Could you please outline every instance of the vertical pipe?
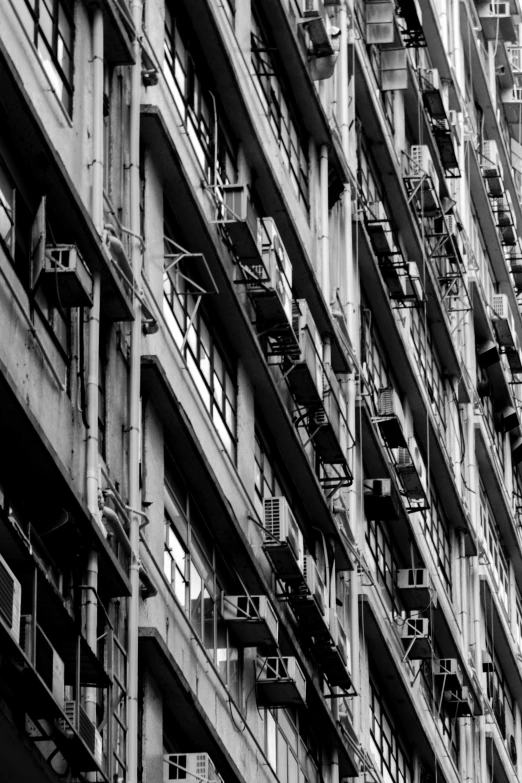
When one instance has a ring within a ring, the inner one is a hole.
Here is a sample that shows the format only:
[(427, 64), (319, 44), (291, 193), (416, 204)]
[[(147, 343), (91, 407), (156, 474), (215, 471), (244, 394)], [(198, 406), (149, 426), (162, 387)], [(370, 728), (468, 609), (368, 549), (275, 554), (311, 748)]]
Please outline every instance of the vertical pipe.
[(324, 296), (329, 307), (331, 298), (330, 285), (329, 248), (329, 220), (328, 197), (328, 148), (326, 144), (322, 144), (320, 151), (320, 219), (321, 241), (321, 283)]
[[(98, 406), (99, 384), (99, 337), (100, 297), (101, 285), (99, 272), (95, 272), (93, 278), (93, 304), (90, 310), (88, 323), (89, 337), (88, 369), (87, 382), (87, 418), (88, 424), (86, 449), (87, 453), (87, 499), (89, 511), (97, 519), (99, 518), (98, 501)], [(98, 557), (97, 552), (94, 548), (89, 552), (86, 573), (86, 583), (91, 589), (87, 590), (85, 595), (86, 609), (86, 633), (87, 641), (92, 650), (96, 653), (97, 645), (97, 598), (98, 578)], [(86, 689), (85, 700), (85, 709), (89, 718), (96, 724), (96, 689), (90, 687)]]
[[(88, 324), (88, 364), (86, 398), (87, 404), (86, 484), (87, 502), (90, 513), (99, 521), (98, 496), (99, 492), (98, 461), (99, 369), (99, 337), (101, 284), (99, 272), (95, 272), (93, 278), (93, 304), (90, 310)], [(103, 79), (104, 72), (103, 61), (104, 54), (103, 41), (103, 12), (98, 6), (93, 9), (92, 28), (93, 94), (93, 142), (92, 185), (92, 217), (97, 231), (101, 234), (103, 227)], [(97, 648), (97, 599), (98, 577), (98, 554), (93, 548), (89, 553), (86, 574), (86, 584), (93, 589), (86, 590), (86, 635), (88, 644), (95, 653)], [(96, 688), (88, 687), (85, 696), (85, 710), (92, 722), (96, 724)]]
[[(139, 515), (130, 511), (130, 541), (132, 549), (130, 572), (131, 592), (128, 608), (128, 738), (127, 747), (128, 769), (128, 783), (138, 783), (138, 644), (139, 614)], [(143, 6), (142, 0), (132, 0), (131, 7), (136, 36), (134, 43), (135, 64), (132, 68), (130, 123), (130, 227), (133, 232), (131, 250), (132, 270), (136, 286), (139, 287), (141, 276), (141, 245), (136, 235), (140, 235), (140, 175), (139, 171), (140, 135), (141, 59), (140, 43)], [(131, 354), (129, 388), (129, 506), (134, 509), (140, 508), (139, 472), (140, 448), (140, 374), (141, 352), (141, 303), (134, 292), (133, 302), (134, 316), (131, 337)]]
[(103, 108), (104, 78), (104, 28), (103, 11), (98, 5), (93, 11), (92, 39), (93, 59), (93, 140), (92, 189), (92, 216), (97, 231), (101, 234), (103, 230), (103, 191), (104, 169), (104, 131)]

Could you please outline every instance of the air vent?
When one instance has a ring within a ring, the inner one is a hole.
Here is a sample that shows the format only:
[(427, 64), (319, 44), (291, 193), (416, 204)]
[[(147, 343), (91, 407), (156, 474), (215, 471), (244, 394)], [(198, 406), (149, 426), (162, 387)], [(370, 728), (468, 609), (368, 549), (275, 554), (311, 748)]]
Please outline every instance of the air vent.
[(8, 629), (10, 634), (17, 643), (19, 642), (20, 632), (21, 594), (21, 585), (9, 567), (4, 559), (0, 555), (0, 617)]

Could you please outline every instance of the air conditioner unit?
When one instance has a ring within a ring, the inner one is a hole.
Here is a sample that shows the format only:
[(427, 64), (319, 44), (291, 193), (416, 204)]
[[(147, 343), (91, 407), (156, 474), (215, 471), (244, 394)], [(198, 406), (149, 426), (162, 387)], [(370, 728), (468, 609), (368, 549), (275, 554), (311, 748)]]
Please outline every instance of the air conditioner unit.
[[(103, 742), (100, 734), (88, 716), (84, 708), (79, 702), (72, 700), (67, 700), (64, 706), (64, 712), (76, 732), (84, 742), (95, 761), (97, 765), (101, 767), (103, 762)], [(65, 734), (71, 736), (72, 732), (68, 724), (62, 721), (61, 726)]]
[(418, 302), (423, 302), (425, 298), (419, 271), (417, 264), (414, 262), (408, 262), (407, 267), (407, 273), (405, 277), (405, 298), (412, 299)]
[(396, 254), (397, 250), (395, 240), (390, 224), (387, 220), (373, 220), (371, 219), (366, 221), (366, 228), (374, 251), (377, 256), (384, 256)]
[(328, 626), (326, 611), (328, 601), (324, 581), (311, 554), (304, 555), (303, 573), (305, 581), (304, 585), (292, 591), (289, 596), (290, 605), (298, 621), (301, 630), (311, 636), (328, 634)]
[(320, 666), (322, 671), (328, 679), (330, 685), (345, 688), (351, 688), (352, 682), (350, 668), (348, 640), (345, 631), (334, 607), (330, 611), (330, 638), (328, 643), (323, 643), (315, 639), (312, 648), (313, 654)]
[(498, 343), (503, 346), (515, 347), (515, 339), (516, 331), (513, 317), (508, 298), (506, 294), (494, 294), (492, 301), (492, 308), (497, 317), (493, 321), (493, 325), (496, 335)]
[(364, 481), (364, 507), (366, 518), (372, 520), (390, 521), (399, 519), (400, 507), (400, 499), (393, 483), (388, 477), (383, 479), (369, 479)]
[(225, 226), (232, 243), (237, 258), (247, 266), (259, 264), (260, 252), (257, 217), (248, 192), (247, 184), (235, 184), (233, 185), (223, 185), (216, 189), (216, 201), (217, 207), (216, 222)]
[(427, 180), (423, 183), (423, 193), (422, 198), (424, 206), (428, 208), (433, 208), (438, 206), (438, 199), (439, 183), (438, 179), (429, 149), (427, 145), (412, 145), (410, 151), (413, 164), (411, 174), (415, 178), (428, 177), (431, 183)]
[(436, 598), (434, 594), (428, 569), (422, 568), (413, 568), (409, 569), (401, 569), (397, 571), (397, 588), (405, 606), (411, 610), (420, 610), (427, 609), (432, 605), (436, 606)]
[(451, 715), (456, 718), (461, 717), (475, 716), (479, 714), (478, 710), (472, 695), (468, 687), (465, 686), (455, 690), (447, 690), (444, 694), (445, 701)]
[(257, 660), (257, 676), (256, 683), (257, 701), (259, 706), (278, 707), (287, 707), (295, 705), (303, 706), (306, 702), (306, 682), (304, 674), (295, 657), (277, 657), (273, 656)]
[(428, 85), (434, 90), (440, 91), (441, 87), (439, 72), (435, 67), (430, 69), (425, 69), (423, 72), (423, 76)]
[(417, 500), (426, 498), (426, 469), (419, 450), (414, 438), (409, 438), (408, 444), (408, 448), (400, 448), (397, 450), (396, 465), (396, 469), (407, 496), (412, 499)]
[(92, 275), (75, 245), (67, 245), (46, 246), (43, 266), (35, 285), (42, 285), (48, 298), (65, 308), (92, 306), (93, 284)]
[(323, 373), (323, 403), (310, 413), (309, 426), (317, 453), (325, 464), (339, 464), (346, 463), (348, 446), (347, 411), (346, 400), (335, 375), (331, 369)]
[(395, 263), (392, 257), (383, 256), (379, 258), (379, 267), (384, 281), (388, 289), (391, 299), (404, 300), (408, 295), (406, 283), (407, 279), (404, 264), (400, 256), (400, 263)]
[(245, 595), (231, 596), (223, 594), (223, 617), (239, 642), (244, 646), (253, 647), (263, 644), (277, 644), (278, 636), (278, 620), (273, 607), (267, 596), (262, 595), (252, 596)]
[(513, 374), (522, 374), (522, 360), (521, 353), (519, 348), (514, 348), (506, 347), (506, 356), (510, 369)]
[(306, 300), (298, 300), (294, 302), (293, 323), (293, 329), (298, 339), (299, 347), (299, 360), (293, 360), (287, 375), (287, 381), (294, 397), (298, 404), (307, 406), (321, 403), (323, 395), (322, 341), (312, 317)]
[(18, 643), (20, 636), (21, 592), (21, 585), (4, 559), (0, 555), (0, 617), (14, 640)]
[(381, 2), (378, 0), (373, 0), (365, 3), (366, 39), (367, 44), (386, 44), (393, 43), (394, 39), (394, 5), (388, 0)]
[(409, 658), (413, 660), (428, 658), (432, 658), (432, 650), (429, 632), (429, 619), (420, 617), (411, 617), (406, 619), (401, 629), (401, 638)]
[(263, 547), (266, 554), (278, 579), (288, 582), (296, 581), (301, 582), (303, 578), (302, 568), (303, 560), (303, 539), (302, 534), (285, 497), (264, 498), (264, 525), (266, 530)]
[(502, 229), (506, 229), (513, 226), (514, 222), (511, 197), (509, 193), (505, 192), (502, 198), (495, 198), (493, 209), (497, 227)]
[[(55, 650), (39, 625), (35, 623), (32, 615), (22, 615), (20, 619), (20, 646), (48, 688), (59, 705), (63, 710), (65, 695), (65, 671), (64, 662)], [(36, 643), (35, 660), (33, 660), (34, 638), (36, 632)]]
[(454, 110), (449, 110), (448, 114), (450, 126), (451, 126), (459, 144), (462, 144), (462, 136), (463, 128), (462, 117), (462, 113)]
[(193, 783), (222, 783), (222, 779), (215, 767), (211, 759), (207, 753), (191, 752), (193, 753), (181, 753), (167, 754), (163, 755), (163, 779), (164, 783), (174, 780), (186, 780)]
[(319, 4), (317, 0), (304, 0), (304, 12), (302, 21), (305, 26), (310, 39), (311, 44), (310, 49), (313, 56), (319, 58), (332, 56), (335, 52), (329, 32), (327, 28), (327, 17), (322, 16)]
[(377, 418), (376, 423), (386, 444), (391, 448), (403, 447), (407, 445), (404, 435), (404, 415), (401, 402), (397, 393), (392, 387), (385, 387), (378, 390), (377, 411)]
[(308, 553), (304, 556), (303, 573), (310, 596), (317, 606), (321, 615), (324, 616), (327, 608), (328, 600), (327, 600), (325, 583), (320, 573), (315, 560), (312, 555)]
[(503, 180), (503, 171), (501, 159), (496, 141), (492, 140), (484, 140), (483, 144), (482, 163), (482, 173), (485, 178), (490, 178)]
[(270, 218), (266, 218), (260, 221), (261, 250), (263, 266), (269, 279), (259, 285), (250, 285), (248, 291), (255, 303), (257, 313), (265, 324), (276, 324), (282, 322), (292, 325), (292, 265), (278, 233), (274, 221)]
[(463, 687), (464, 677), (461, 667), (457, 659), (439, 659), (434, 661), (433, 672), (435, 678), (440, 685), (442, 691), (453, 690), (459, 690)]

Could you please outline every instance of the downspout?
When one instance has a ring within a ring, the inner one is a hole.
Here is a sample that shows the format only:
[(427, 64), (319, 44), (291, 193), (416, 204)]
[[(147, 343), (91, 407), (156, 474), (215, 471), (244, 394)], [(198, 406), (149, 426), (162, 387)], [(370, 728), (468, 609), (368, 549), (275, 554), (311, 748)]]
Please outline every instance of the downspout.
[[(98, 441), (99, 391), (99, 340), (101, 281), (99, 272), (93, 272), (93, 303), (89, 313), (88, 326), (88, 361), (86, 399), (87, 406), (86, 487), (88, 510), (100, 524), (98, 501), (99, 487)], [(92, 217), (99, 235), (103, 230), (103, 58), (104, 54), (103, 41), (103, 12), (98, 6), (93, 9), (92, 32), (93, 76), (93, 151), (92, 174)], [(97, 600), (98, 578), (98, 553), (93, 547), (89, 552), (86, 573), (86, 584), (93, 589), (86, 590), (86, 635), (88, 644), (95, 653), (97, 649)], [(96, 724), (96, 688), (90, 687), (86, 689), (85, 710), (92, 722)]]
[(328, 148), (326, 144), (322, 144), (320, 150), (320, 219), (321, 241), (321, 284), (326, 302), (329, 308), (331, 299), (330, 286), (329, 247), (329, 220), (328, 197)]
[[(346, 288), (342, 293), (342, 302), (347, 301), (347, 327), (352, 349), (357, 353), (358, 339), (357, 312), (355, 298), (356, 268), (353, 254), (352, 227), (351, 183), (346, 183), (343, 195), (344, 245), (344, 255), (346, 268), (341, 277), (346, 280)], [(341, 137), (344, 156), (350, 166), (349, 84), (348, 39), (349, 5), (347, 0), (343, 0), (340, 7), (339, 22), (341, 41), (340, 46), (339, 73), (341, 97), (340, 103)], [(352, 670), (351, 674), (354, 690), (359, 695), (361, 691), (359, 659), (359, 578), (355, 569), (349, 574), (349, 632)], [(350, 524), (357, 546), (359, 542), (357, 498), (357, 479), (358, 469), (356, 457), (356, 450), (352, 448), (352, 457), (350, 465), (355, 480), (349, 492), (349, 510)], [(352, 372), (348, 381), (347, 397), (348, 405), (348, 426), (351, 433), (355, 438), (356, 416), (356, 395), (357, 391), (355, 373)], [(361, 696), (353, 702), (353, 719), (355, 735), (361, 737)]]
[[(131, 594), (128, 604), (128, 735), (127, 739), (128, 775), (127, 783), (138, 783), (138, 661), (139, 597), (139, 516), (131, 510), (130, 514), (130, 541), (132, 552), (130, 571)], [(141, 244), (138, 238), (140, 234), (140, 114), (141, 84), (141, 50), (140, 45), (143, 5), (142, 0), (132, 0), (131, 7), (136, 36), (134, 43), (135, 64), (132, 68), (130, 123), (130, 228), (133, 233), (131, 237), (131, 264), (136, 288), (140, 289), (141, 273)], [(132, 324), (129, 394), (129, 505), (133, 510), (141, 507), (139, 482), (140, 436), (140, 374), (141, 352), (141, 302), (134, 292), (133, 297), (134, 320)]]

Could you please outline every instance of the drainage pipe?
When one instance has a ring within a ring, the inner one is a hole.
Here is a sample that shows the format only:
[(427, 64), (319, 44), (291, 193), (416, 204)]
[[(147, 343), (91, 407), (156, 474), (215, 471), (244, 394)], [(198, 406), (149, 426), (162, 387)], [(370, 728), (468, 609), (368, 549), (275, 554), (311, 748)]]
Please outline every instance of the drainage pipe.
[[(98, 505), (99, 483), (98, 444), (99, 386), (99, 339), (101, 284), (99, 271), (93, 274), (93, 303), (89, 313), (88, 326), (88, 361), (86, 394), (87, 410), (86, 473), (86, 489), (88, 509), (99, 524), (100, 518)], [(92, 217), (97, 231), (101, 234), (103, 227), (103, 58), (104, 54), (103, 33), (103, 12), (99, 6), (93, 9), (92, 30), (93, 96), (93, 127), (92, 131), (93, 145), (92, 178)], [(86, 635), (88, 644), (96, 654), (97, 648), (97, 621), (98, 553), (94, 548), (89, 552), (86, 573), (86, 583), (91, 589), (86, 592)], [(90, 687), (86, 689), (85, 709), (89, 718), (96, 724), (96, 688)]]
[[(136, 289), (140, 289), (141, 273), (141, 243), (139, 238), (141, 229), (140, 210), (140, 109), (141, 87), (141, 49), (140, 45), (143, 5), (142, 0), (132, 0), (131, 8), (136, 34), (134, 45), (135, 64), (132, 68), (130, 122), (130, 218), (131, 242), (131, 264)], [(130, 516), (130, 541), (132, 552), (130, 568), (131, 595), (128, 604), (128, 744), (127, 748), (128, 768), (128, 783), (138, 783), (138, 655), (139, 605), (139, 516), (132, 510)], [(134, 320), (132, 324), (129, 390), (129, 505), (133, 510), (141, 507), (139, 483), (140, 440), (140, 374), (141, 352), (141, 303), (135, 291), (133, 297)]]

